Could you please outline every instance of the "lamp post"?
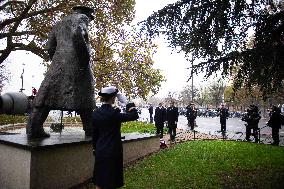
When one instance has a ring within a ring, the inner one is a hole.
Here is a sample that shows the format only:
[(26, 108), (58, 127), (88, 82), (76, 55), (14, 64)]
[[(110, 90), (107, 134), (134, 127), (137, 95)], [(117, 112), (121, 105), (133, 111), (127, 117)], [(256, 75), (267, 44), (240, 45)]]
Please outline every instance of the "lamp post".
[(23, 68), (21, 76), (20, 75), (22, 85), (21, 86), (20, 92), (24, 92), (22, 91), (25, 90), (23, 87), (24, 73), (24, 68), (25, 64), (23, 62), (22, 66), (23, 64)]
[(191, 72), (192, 82), (191, 87), (192, 93), (192, 97), (191, 101), (193, 102), (194, 97), (193, 84), (193, 57), (192, 55), (191, 64), (191, 68), (192, 66)]

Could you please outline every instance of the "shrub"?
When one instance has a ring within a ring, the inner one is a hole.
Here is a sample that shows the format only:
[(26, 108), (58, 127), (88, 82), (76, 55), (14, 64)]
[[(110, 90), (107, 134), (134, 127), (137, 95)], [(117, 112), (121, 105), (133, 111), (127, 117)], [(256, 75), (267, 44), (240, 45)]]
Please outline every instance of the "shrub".
[(0, 125), (4, 125), (18, 123), (26, 123), (27, 121), (27, 116), (10, 115), (9, 115), (1, 114), (0, 117)]
[(155, 133), (156, 130), (154, 124), (138, 121), (133, 121), (129, 122), (126, 122), (122, 124), (121, 132), (124, 133), (130, 133), (134, 132), (143, 133)]

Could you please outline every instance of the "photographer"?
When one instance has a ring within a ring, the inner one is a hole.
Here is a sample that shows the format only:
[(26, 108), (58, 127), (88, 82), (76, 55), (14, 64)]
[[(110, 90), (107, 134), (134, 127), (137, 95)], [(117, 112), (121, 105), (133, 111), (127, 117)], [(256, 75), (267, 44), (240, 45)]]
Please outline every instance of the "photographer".
[(268, 126), (272, 128), (272, 135), (273, 141), (272, 145), (277, 145), (278, 147), (279, 143), (279, 130), (281, 127), (281, 122), (283, 118), (282, 117), (280, 108), (279, 108), (275, 106), (273, 106), (272, 109), (270, 119), (267, 124)]
[(258, 107), (254, 105), (250, 105), (250, 107), (247, 111), (247, 112), (241, 120), (247, 122), (246, 129), (246, 139), (247, 141), (251, 141), (250, 138), (251, 134), (251, 130), (253, 130), (253, 134), (256, 144), (259, 140), (258, 133), (258, 124), (261, 117), (259, 113)]

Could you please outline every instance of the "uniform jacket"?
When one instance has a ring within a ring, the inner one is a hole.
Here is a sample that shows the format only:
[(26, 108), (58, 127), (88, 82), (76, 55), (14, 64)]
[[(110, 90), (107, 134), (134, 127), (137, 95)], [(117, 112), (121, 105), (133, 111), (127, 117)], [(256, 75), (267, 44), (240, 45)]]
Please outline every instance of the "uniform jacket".
[(271, 128), (276, 128), (281, 129), (282, 114), (281, 116), (280, 112), (273, 112), (271, 115), (270, 120), (268, 122), (268, 126), (273, 127)]
[(186, 108), (186, 116), (188, 120), (192, 120), (196, 119), (197, 115), (197, 110), (196, 109), (192, 109), (190, 106)]
[(219, 111), (220, 121), (226, 121), (226, 120), (229, 116), (229, 114), (228, 109), (224, 108), (221, 108)]
[(166, 119), (168, 122), (168, 124), (175, 124), (173, 123), (178, 122), (178, 115), (179, 117), (178, 108), (176, 107), (168, 107), (167, 110), (166, 115)]
[(247, 113), (242, 120), (247, 122), (247, 127), (254, 128), (258, 128), (258, 125), (259, 121), (261, 118), (260, 114), (257, 112), (251, 112)]
[(40, 87), (35, 100), (35, 106), (48, 106), (54, 109), (66, 110), (89, 109), (94, 107), (93, 98), (94, 100), (93, 77), (89, 62), (90, 62), (90, 47), (87, 29), (89, 19), (85, 14), (74, 13), (64, 18), (57, 24), (54, 27), (49, 35), (48, 44), (48, 53), (52, 62)]
[(122, 122), (133, 121), (138, 119), (138, 114), (136, 108), (127, 113), (120, 113), (120, 109), (112, 107), (110, 104), (103, 104), (102, 106), (93, 112), (93, 129), (94, 127), (93, 136), (93, 147), (95, 151), (95, 156), (99, 158), (100, 157), (121, 157), (123, 152), (121, 138), (121, 130), (120, 132)]
[(163, 107), (157, 107), (155, 110), (154, 120), (156, 124), (163, 124), (166, 120), (166, 109)]

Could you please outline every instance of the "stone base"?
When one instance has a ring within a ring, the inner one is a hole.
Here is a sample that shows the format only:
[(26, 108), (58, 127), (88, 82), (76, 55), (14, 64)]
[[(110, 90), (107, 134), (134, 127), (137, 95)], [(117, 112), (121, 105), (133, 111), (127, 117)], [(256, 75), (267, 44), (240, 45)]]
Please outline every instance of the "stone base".
[[(80, 135), (60, 135), (62, 136), (53, 135), (49, 138), (28, 140), (25, 134), (19, 135), (0, 135), (0, 186), (4, 189), (31, 189), (54, 188), (58, 188), (62, 189), (72, 187), (84, 182), (92, 178), (93, 172), (94, 158), (92, 152), (92, 145), (91, 138)], [(125, 136), (123, 141), (124, 155), (124, 162), (125, 164), (130, 162), (155, 151), (159, 150), (159, 137), (148, 135), (136, 135), (130, 134)]]

